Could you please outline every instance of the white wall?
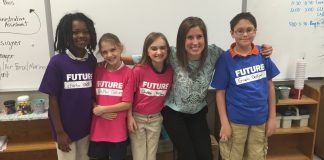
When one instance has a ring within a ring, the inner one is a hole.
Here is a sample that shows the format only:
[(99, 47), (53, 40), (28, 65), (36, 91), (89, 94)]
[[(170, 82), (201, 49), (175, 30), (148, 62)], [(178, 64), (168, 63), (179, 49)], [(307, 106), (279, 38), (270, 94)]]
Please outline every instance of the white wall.
[(78, 11), (82, 12), (89, 16), (95, 23), (95, 25), (99, 39), (102, 34), (108, 32), (116, 34), (122, 41), (126, 48), (125, 54), (141, 54), (142, 46), (145, 38), (150, 32), (155, 31), (164, 33), (167, 37), (170, 44), (174, 46), (176, 43), (176, 36), (178, 28), (183, 19), (189, 16), (197, 16), (202, 18), (206, 24), (208, 29), (209, 42), (214, 43), (224, 49), (228, 48), (232, 40), (229, 31), (230, 30), (229, 23), (232, 17), (241, 12), (242, 2), (238, 1), (218, 0), (133, 0), (98, 0), (94, 1), (82, 0), (51, 0), (51, 6), (53, 26), (54, 31), (60, 19), (65, 13)]
[(282, 80), (285, 79), (294, 79), (295, 77), (296, 64), (298, 59), (305, 58), (306, 63), (306, 77), (324, 77), (324, 0), (247, 0), (247, 11), (248, 11), (255, 15), (258, 23), (258, 27), (256, 41), (258, 43), (267, 43), (273, 45), (274, 51), (271, 57), (280, 69), (281, 73), (276, 79)]

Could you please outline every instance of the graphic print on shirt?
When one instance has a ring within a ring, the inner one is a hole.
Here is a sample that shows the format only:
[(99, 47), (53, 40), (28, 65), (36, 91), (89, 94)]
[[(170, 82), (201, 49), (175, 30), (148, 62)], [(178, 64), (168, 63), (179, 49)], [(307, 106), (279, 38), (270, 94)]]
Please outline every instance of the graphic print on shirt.
[(170, 83), (155, 83), (144, 81), (143, 82), (140, 88), (140, 94), (143, 94), (147, 96), (165, 96), (167, 92), (169, 84)]
[(96, 86), (96, 94), (99, 95), (103, 95), (116, 96), (120, 96), (118, 97), (122, 96), (123, 90), (122, 91), (123, 87), (123, 83), (119, 82), (103, 81), (97, 81)]
[(73, 89), (84, 88), (88, 88), (92, 87), (92, 73), (77, 73), (73, 74), (66, 74), (66, 81), (64, 83), (64, 89)]
[(235, 71), (236, 78), (235, 79), (236, 84), (239, 85), (254, 81), (256, 81), (266, 77), (267, 76), (264, 64), (259, 64), (257, 65), (240, 69), (236, 70)]

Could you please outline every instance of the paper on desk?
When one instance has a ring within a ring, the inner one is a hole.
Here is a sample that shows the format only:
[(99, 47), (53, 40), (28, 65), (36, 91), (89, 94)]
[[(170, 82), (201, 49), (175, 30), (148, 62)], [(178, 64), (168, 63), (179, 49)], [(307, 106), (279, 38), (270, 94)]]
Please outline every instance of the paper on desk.
[(7, 147), (7, 136), (0, 136), (0, 152), (4, 151)]

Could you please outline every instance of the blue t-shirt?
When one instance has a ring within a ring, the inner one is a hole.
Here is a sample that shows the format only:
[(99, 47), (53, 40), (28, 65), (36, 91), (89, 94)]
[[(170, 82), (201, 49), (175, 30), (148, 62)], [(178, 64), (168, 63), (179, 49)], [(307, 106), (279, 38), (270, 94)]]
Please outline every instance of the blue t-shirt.
[(259, 125), (265, 123), (267, 119), (268, 115), (268, 81), (280, 73), (278, 69), (274, 63), (270, 59), (263, 56), (259, 53), (261, 47), (256, 46), (258, 50), (258, 54), (254, 55), (250, 55), (245, 57), (239, 56), (232, 57), (232, 56), (229, 50), (220, 56), (215, 66), (215, 71), (211, 86), (219, 90), (226, 90), (225, 94), (226, 108), (227, 114), (229, 121), (240, 124), (251, 125)]
[[(51, 58), (44, 75), (40, 86), (39, 91), (57, 97), (60, 109), (61, 121), (64, 129), (67, 133), (72, 141), (78, 140), (88, 135), (90, 131), (91, 120), (92, 110), (92, 78), (96, 63), (96, 59), (91, 53), (86, 61), (79, 61), (71, 59), (67, 54), (61, 53), (63, 54), (57, 54)], [(56, 141), (56, 134), (55, 129), (53, 125), (52, 119), (49, 113), (49, 118), (53, 133), (53, 137)]]

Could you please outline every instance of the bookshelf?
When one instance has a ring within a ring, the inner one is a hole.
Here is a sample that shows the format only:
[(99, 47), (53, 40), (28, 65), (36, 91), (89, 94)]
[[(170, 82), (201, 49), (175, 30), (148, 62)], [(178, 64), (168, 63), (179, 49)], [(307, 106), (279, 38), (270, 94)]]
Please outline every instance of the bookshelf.
[(31, 160), (40, 159), (53, 160), (57, 160), (56, 147), (54, 142), (51, 136), (51, 132), (48, 119), (47, 118), (47, 113), (44, 113), (44, 115), (33, 115), (35, 114), (19, 116), (15, 115), (8, 115), (0, 114), (0, 134), (8, 136), (7, 149), (0, 153), (0, 160)]
[(299, 99), (289, 99), (279, 100), (277, 107), (290, 106), (304, 106), (309, 107), (309, 111), (310, 117), (308, 121), (308, 127), (297, 127), (293, 126), (290, 128), (277, 128), (275, 134), (268, 139), (269, 146), (267, 159), (270, 160), (312, 160), (313, 156), (315, 141), (319, 108), (319, 101), (320, 93), (315, 89), (307, 85), (305, 85), (303, 98)]

